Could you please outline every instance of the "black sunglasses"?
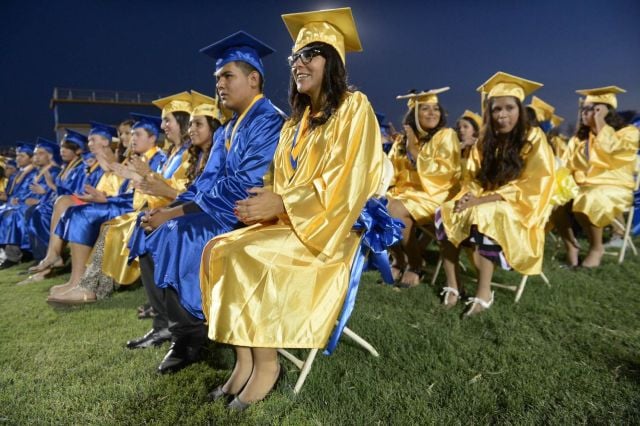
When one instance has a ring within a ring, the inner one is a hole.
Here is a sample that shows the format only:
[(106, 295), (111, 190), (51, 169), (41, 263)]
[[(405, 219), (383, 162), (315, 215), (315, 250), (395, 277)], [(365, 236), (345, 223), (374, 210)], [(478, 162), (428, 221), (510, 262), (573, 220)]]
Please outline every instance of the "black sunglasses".
[(315, 56), (322, 55), (322, 51), (318, 48), (307, 48), (302, 50), (297, 53), (293, 54), (287, 58), (288, 63), (291, 68), (299, 58), (303, 65), (305, 65), (310, 63)]

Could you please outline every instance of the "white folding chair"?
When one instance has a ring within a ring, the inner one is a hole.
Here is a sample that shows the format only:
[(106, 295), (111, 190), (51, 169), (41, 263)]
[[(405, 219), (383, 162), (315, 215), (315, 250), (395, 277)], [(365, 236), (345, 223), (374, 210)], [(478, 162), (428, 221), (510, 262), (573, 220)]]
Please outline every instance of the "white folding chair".
[[(618, 256), (618, 263), (622, 265), (626, 252), (628, 246), (636, 257), (638, 255), (638, 251), (631, 237), (631, 230), (633, 222), (635, 209), (634, 206), (633, 197), (631, 207), (627, 209), (622, 214), (627, 213), (627, 217), (626, 221), (623, 219), (624, 224), (617, 219), (613, 220), (613, 225), (624, 231), (623, 241), (622, 246), (619, 252), (607, 251), (604, 253)], [(640, 186), (640, 157), (636, 158), (635, 182), (634, 189), (632, 194), (635, 195), (635, 192), (639, 190)]]
[[(304, 360), (297, 357), (285, 349), (278, 349), (279, 353), (288, 360), (292, 362), (300, 371), (298, 378), (294, 387), (294, 393), (298, 394), (302, 388), (307, 377), (310, 372), (319, 349), (315, 348), (309, 350)], [(385, 196), (390, 183), (394, 176), (394, 170), (391, 161), (385, 156), (383, 162), (383, 174), (379, 188), (374, 196), (381, 197)], [(376, 358), (379, 354), (373, 346), (363, 338), (359, 336), (347, 327), (345, 326), (342, 333), (347, 336), (360, 346), (366, 350)]]

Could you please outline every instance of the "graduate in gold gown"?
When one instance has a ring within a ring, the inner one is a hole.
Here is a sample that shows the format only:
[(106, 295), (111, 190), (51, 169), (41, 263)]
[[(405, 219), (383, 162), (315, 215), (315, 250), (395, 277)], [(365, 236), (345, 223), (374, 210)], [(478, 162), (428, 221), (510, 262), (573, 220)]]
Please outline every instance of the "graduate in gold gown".
[(466, 109), (463, 114), (456, 123), (456, 132), (460, 142), (461, 160), (461, 166), (464, 167), (464, 164), (468, 158), (472, 148), (475, 144), (477, 142), (482, 124), (482, 117), (476, 113)]
[(625, 124), (615, 111), (617, 104), (617, 94), (626, 92), (615, 86), (609, 86), (602, 88), (576, 91), (580, 94), (586, 96), (581, 108), (581, 122), (575, 135), (570, 139), (564, 159), (579, 188), (579, 192), (571, 205), (567, 205), (554, 216), (555, 223), (564, 240), (567, 251), (567, 262), (569, 266), (578, 266), (579, 262), (578, 256), (579, 246), (572, 231), (568, 217), (571, 212), (587, 234), (590, 250), (580, 266), (591, 268), (599, 266), (604, 252), (602, 241), (602, 230), (627, 208), (631, 205), (633, 200), (634, 176), (640, 133), (636, 127)]
[(422, 251), (416, 237), (416, 225), (433, 224), (436, 209), (455, 194), (460, 176), (460, 144), (455, 131), (446, 127), (446, 113), (441, 105), (437, 95), (450, 89), (447, 87), (419, 93), (414, 93), (396, 97), (400, 99), (408, 99), (408, 111), (404, 120), (405, 138), (395, 144), (389, 155), (395, 170), (394, 182), (387, 195), (389, 213), (404, 223), (403, 240), (391, 248), (394, 260), (392, 271), (395, 278), (399, 279), (398, 287), (404, 288), (415, 287), (420, 283), (422, 260)]
[(499, 71), (478, 89), (486, 93), (486, 106), (484, 114), (484, 129), (478, 142), (472, 149), (460, 192), (450, 201), (444, 204), (436, 215), (436, 225), (448, 283), (443, 292), (443, 305), (450, 307), (456, 304), (462, 291), (457, 268), (460, 246), (469, 244), (474, 247), (473, 260), (479, 272), (477, 295), (470, 299), (465, 315), (474, 315), (491, 306), (494, 297), (490, 287), (495, 262), (506, 269), (513, 269), (524, 274), (535, 274), (541, 271), (544, 242), (544, 227), (549, 214), (555, 174), (553, 153), (540, 127), (529, 128), (523, 101), (527, 95), (543, 85)]
[(284, 15), (285, 22), (295, 42), (289, 61), (291, 68), (290, 99), (292, 115), (283, 127), (273, 163), (272, 187), (252, 190), (254, 196), (237, 203), (237, 215), (245, 223), (255, 225), (216, 237), (204, 249), (201, 272), (203, 310), (208, 321), (210, 340), (235, 345), (236, 364), (229, 380), (210, 394), (210, 400), (236, 394), (229, 407), (240, 409), (265, 397), (274, 384), (278, 375), (277, 348), (321, 348), (326, 344), (340, 311), (349, 282), (351, 262), (360, 244), (360, 236), (351, 230), (367, 200), (377, 189), (381, 178), (383, 155), (378, 124), (371, 105), (364, 94), (347, 90), (344, 52), (362, 50), (350, 8), (332, 10)]

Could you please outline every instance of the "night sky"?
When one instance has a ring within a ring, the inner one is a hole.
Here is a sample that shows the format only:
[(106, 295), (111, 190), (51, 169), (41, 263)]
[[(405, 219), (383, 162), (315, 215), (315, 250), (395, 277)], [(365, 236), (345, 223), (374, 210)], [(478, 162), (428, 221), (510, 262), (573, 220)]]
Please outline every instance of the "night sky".
[[(466, 109), (479, 110), (479, 96), (474, 90), (498, 69), (546, 84), (536, 95), (557, 107), (557, 113), (574, 123), (577, 105), (575, 90), (615, 84), (629, 91), (619, 97), (619, 109), (640, 109), (640, 0), (534, 1), (389, 1), (361, 0), (345, 2), (329, 1), (151, 1), (63, 0), (55, 1), (1, 0), (0, 5), (0, 72), (2, 145), (12, 145), (17, 140), (34, 141), (38, 135), (54, 139), (52, 112), (48, 106), (54, 87), (135, 91), (168, 94), (191, 89), (214, 94), (213, 61), (197, 50), (242, 28), (274, 47), (278, 52), (264, 60), (267, 74), (265, 94), (287, 112), (288, 69), (286, 59), (293, 43), (279, 15), (286, 13), (345, 6), (352, 7), (365, 52), (347, 55), (350, 83), (366, 93), (377, 111), (385, 113), (397, 126), (406, 107), (394, 97), (412, 88), (423, 89), (451, 86), (451, 90), (439, 98), (449, 113), (449, 125)], [(96, 115), (96, 121), (109, 121)]]

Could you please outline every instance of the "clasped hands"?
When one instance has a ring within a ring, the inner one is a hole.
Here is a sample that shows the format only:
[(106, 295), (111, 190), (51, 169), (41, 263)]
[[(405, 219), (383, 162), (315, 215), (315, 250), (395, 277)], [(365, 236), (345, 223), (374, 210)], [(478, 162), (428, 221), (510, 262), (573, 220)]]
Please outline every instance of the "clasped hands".
[(243, 200), (238, 201), (234, 209), (234, 213), (239, 220), (246, 225), (250, 225), (261, 222), (266, 222), (274, 220), (281, 214), (285, 213), (284, 203), (281, 196), (268, 189), (259, 187), (255, 187), (248, 190), (250, 196)]

